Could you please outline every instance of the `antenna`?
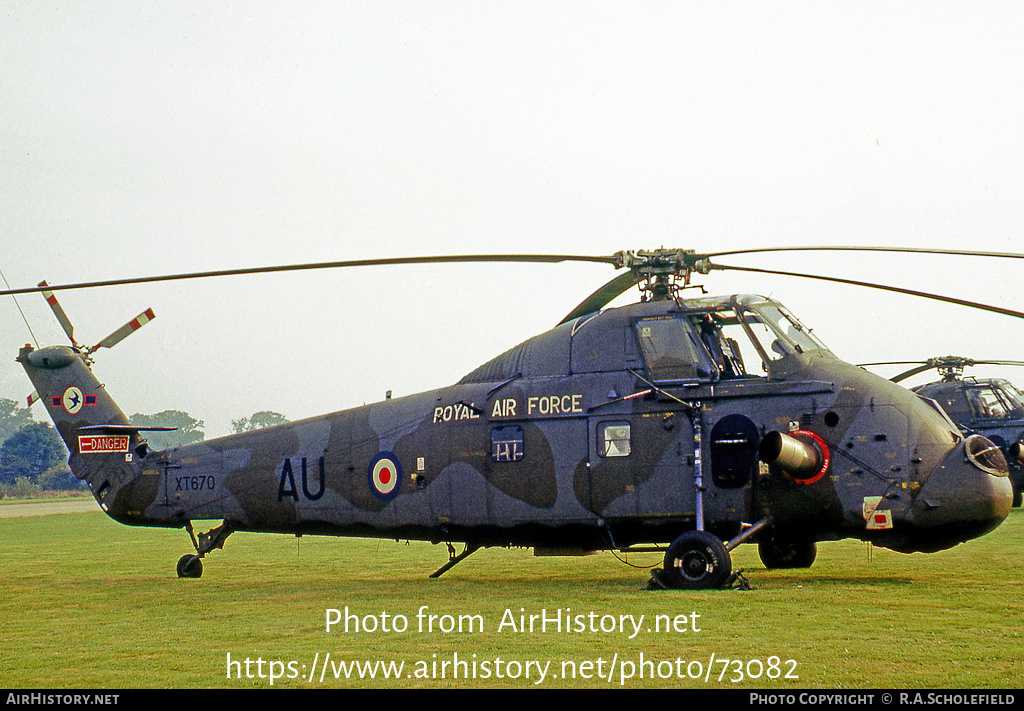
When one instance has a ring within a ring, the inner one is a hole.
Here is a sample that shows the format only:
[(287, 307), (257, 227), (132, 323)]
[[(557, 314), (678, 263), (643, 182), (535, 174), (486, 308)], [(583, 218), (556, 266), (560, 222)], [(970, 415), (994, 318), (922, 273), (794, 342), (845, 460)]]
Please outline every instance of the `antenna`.
[[(39, 347), (39, 343), (16, 297), (12, 293), (12, 297), (20, 313), (34, 343)], [(0, 275), (9, 291), (10, 289), (10, 285), (8, 281), (0, 270)]]

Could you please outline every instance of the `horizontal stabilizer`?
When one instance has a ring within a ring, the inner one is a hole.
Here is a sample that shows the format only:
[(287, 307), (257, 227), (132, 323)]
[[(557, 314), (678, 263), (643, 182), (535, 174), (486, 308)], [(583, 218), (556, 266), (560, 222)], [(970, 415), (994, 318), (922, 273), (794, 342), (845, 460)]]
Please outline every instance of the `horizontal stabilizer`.
[(77, 428), (78, 430), (101, 431), (113, 432), (130, 433), (146, 431), (172, 431), (180, 429), (176, 427), (156, 426), (145, 426), (129, 424), (102, 424), (98, 425), (88, 425)]

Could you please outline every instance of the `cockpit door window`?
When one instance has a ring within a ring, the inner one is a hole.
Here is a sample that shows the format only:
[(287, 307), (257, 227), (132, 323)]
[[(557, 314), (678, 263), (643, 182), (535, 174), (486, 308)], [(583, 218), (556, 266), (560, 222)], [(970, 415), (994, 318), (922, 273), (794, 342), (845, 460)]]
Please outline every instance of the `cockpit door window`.
[(688, 319), (678, 317), (667, 316), (640, 320), (635, 325), (636, 332), (650, 376), (658, 382), (717, 380), (718, 372)]

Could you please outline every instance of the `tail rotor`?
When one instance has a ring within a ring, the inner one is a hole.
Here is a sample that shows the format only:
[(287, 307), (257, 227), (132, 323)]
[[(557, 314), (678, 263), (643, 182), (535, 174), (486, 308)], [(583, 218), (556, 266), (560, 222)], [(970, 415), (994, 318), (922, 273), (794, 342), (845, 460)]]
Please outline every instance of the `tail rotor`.
[[(113, 332), (93, 346), (89, 347), (84, 347), (75, 340), (74, 333), (74, 326), (57, 299), (53, 291), (44, 289), (41, 293), (68, 337), (72, 346), (85, 357), (87, 362), (92, 363), (91, 354), (101, 348), (111, 348), (156, 317), (152, 308), (147, 309), (136, 317)], [(39, 283), (38, 287), (49, 287), (45, 280)]]
[[(41, 293), (67, 336), (73, 349), (80, 354), (87, 365), (91, 365), (93, 361), (92, 354), (100, 348), (111, 348), (156, 317), (153, 309), (149, 308), (110, 334), (93, 346), (83, 346), (75, 338), (73, 324), (57, 299), (53, 291), (47, 289), (48, 283), (44, 280), (37, 285), (42, 288)], [(41, 397), (36, 391), (27, 397), (29, 408)]]

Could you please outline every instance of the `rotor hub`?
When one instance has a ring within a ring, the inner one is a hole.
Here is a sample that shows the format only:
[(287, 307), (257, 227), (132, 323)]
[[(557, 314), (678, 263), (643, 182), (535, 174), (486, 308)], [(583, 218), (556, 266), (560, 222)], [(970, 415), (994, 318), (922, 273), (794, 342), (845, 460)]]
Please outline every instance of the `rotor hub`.
[(952, 382), (960, 379), (965, 367), (974, 365), (974, 361), (965, 357), (955, 356), (945, 356), (928, 360), (929, 365), (937, 369), (941, 377), (943, 382)]
[(621, 251), (615, 254), (616, 266), (620, 268), (629, 268), (639, 279), (638, 285), (641, 292), (643, 301), (665, 300), (674, 298), (679, 290), (688, 286), (692, 272), (708, 274), (712, 267), (710, 260), (692, 250), (660, 248), (656, 250)]

